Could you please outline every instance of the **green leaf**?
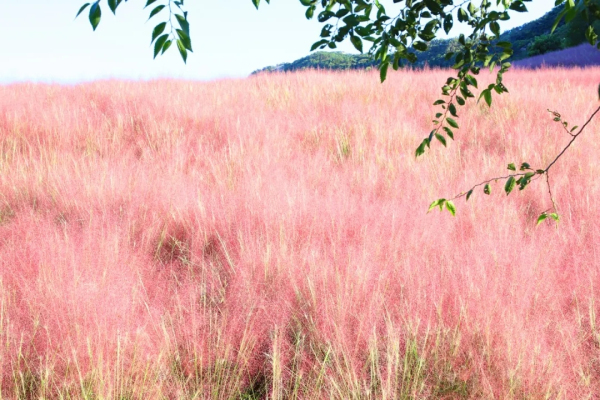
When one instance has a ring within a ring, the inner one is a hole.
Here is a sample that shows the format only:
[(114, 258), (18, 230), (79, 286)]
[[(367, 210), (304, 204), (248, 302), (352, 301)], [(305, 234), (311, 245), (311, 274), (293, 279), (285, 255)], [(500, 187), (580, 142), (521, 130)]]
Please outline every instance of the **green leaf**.
[(429, 212), (436, 207), (439, 207), (441, 211), (446, 201), (445, 199), (438, 199), (431, 203), (431, 204), (429, 207), (428, 212)]
[(491, 91), (490, 89), (486, 89), (481, 92), (480, 98), (480, 100), (482, 96), (490, 108), (491, 107), (492, 101), (492, 96)]
[(443, 26), (443, 28), (446, 34), (448, 34), (451, 30), (453, 26), (453, 18), (452, 14), (447, 14), (444, 19)]
[(550, 33), (553, 34), (555, 30), (558, 26), (563, 17), (565, 16), (568, 10), (566, 7), (565, 7), (556, 17), (554, 22)]
[(444, 146), (445, 148), (447, 145), (445, 138), (441, 135), (442, 134), (437, 133), (436, 132), (435, 136)]
[(305, 17), (308, 19), (312, 19), (314, 15), (316, 8), (315, 6), (311, 6), (309, 7), (308, 7), (305, 13)]
[(551, 213), (549, 216), (554, 220), (557, 222), (559, 222), (559, 218), (560, 219), (558, 214), (556, 213)]
[(257, 10), (259, 9), (259, 6), (260, 0), (252, 0), (252, 2)]
[(434, 105), (446, 104), (445, 103), (445, 101), (441, 99), (436, 100), (433, 104)]
[(425, 142), (422, 142), (417, 148), (415, 151), (415, 158), (417, 158), (423, 154), (424, 154), (425, 148)]
[(90, 24), (91, 24), (94, 31), (95, 31), (100, 22), (101, 18), (101, 9), (98, 1), (92, 5), (90, 9), (89, 18)]
[(585, 33), (585, 36), (588, 41), (590, 44), (590, 45), (594, 46), (598, 38), (598, 36), (595, 32), (593, 26), (589, 25)]
[(162, 50), (161, 51), (161, 55), (165, 53), (169, 48), (171, 46), (172, 42), (171, 40), (167, 40), (163, 46)]
[(424, 2), (428, 9), (433, 13), (437, 15), (442, 13), (443, 11), (443, 9), (438, 2), (437, 2), (433, 0), (425, 0)]
[(521, 172), (522, 171), (524, 170), (531, 169), (530, 164), (525, 162), (523, 162), (520, 167)]
[(114, 14), (116, 14), (116, 9), (118, 6), (120, 2), (121, 1), (113, 0), (108, 0), (108, 4), (110, 9), (113, 13)]
[[(565, 21), (567, 24), (575, 18), (578, 14), (577, 10), (574, 6), (568, 10), (565, 16)], [(571, 0), (568, 1), (571, 2)]]
[(454, 140), (454, 135), (453, 131), (449, 128), (447, 127), (443, 127), (444, 130), (451, 139)]
[(478, 87), (478, 83), (476, 79), (471, 75), (468, 75), (468, 73), (465, 77), (466, 82), (470, 85), (475, 87), (476, 88)]
[(452, 201), (446, 201), (445, 204), (447, 210), (454, 216), (456, 215), (456, 210), (455, 206)]
[(154, 46), (154, 57), (155, 59), (158, 54), (163, 48), (169, 36), (168, 34), (164, 34), (157, 39)]
[(185, 46), (181, 39), (180, 39), (176, 41), (179, 52), (184, 62), (185, 64), (187, 60), (187, 51)]
[(185, 16), (179, 14), (175, 14), (175, 16), (182, 30), (189, 36), (189, 24)]
[(494, 21), (490, 23), (490, 28), (494, 35), (499, 36), (500, 36), (500, 27), (498, 22)]
[(538, 217), (536, 225), (538, 225), (546, 219), (547, 219), (548, 216), (545, 212), (543, 213)]
[(473, 193), (473, 189), (472, 189), (468, 191), (466, 195), (466, 200), (467, 202)]
[(523, 177), (522, 177), (517, 180), (517, 184), (519, 185), (519, 190), (524, 190), (526, 187), (530, 182), (530, 176), (529, 178), (525, 176)]
[(514, 177), (512, 176), (510, 177), (509, 177), (505, 185), (504, 189), (507, 195), (509, 195), (514, 188), (516, 184), (516, 181)]
[(473, 16), (474, 16), (478, 10), (473, 3), (474, 2), (470, 2), (468, 6), (468, 10), (472, 17)]
[(165, 7), (165, 5), (159, 5), (153, 9), (149, 15), (148, 21), (150, 19), (157, 14), (162, 11)]
[(489, 184), (486, 184), (484, 187), (484, 194), (489, 195), (491, 194), (491, 188)]
[(433, 138), (435, 133), (436, 133), (437, 129), (435, 129), (431, 131), (427, 139), (429, 143)]
[(181, 29), (177, 29), (176, 31), (178, 35), (180, 41), (186, 50), (192, 52), (191, 40), (189, 36), (182, 30)]
[(413, 48), (417, 50), (422, 52), (427, 50), (428, 47), (426, 43), (421, 41), (416, 41), (414, 42), (413, 43)]
[(351, 35), (350, 38), (350, 40), (354, 47), (361, 53), (363, 53), (363, 46), (361, 38), (359, 36)]
[(350, 11), (348, 9), (342, 8), (335, 13), (335, 17), (337, 18), (341, 18), (347, 15)]
[(166, 25), (166, 22), (164, 22), (155, 26), (155, 27), (152, 33), (152, 38), (151, 43), (153, 43), (157, 37), (161, 35), (165, 29)]
[(389, 68), (389, 62), (383, 62), (380, 67), (380, 79), (382, 83), (386, 80), (388, 68)]
[(148, 0), (145, 5), (144, 8), (145, 8), (156, 2), (158, 0)]
[(512, 171), (516, 171), (516, 167), (514, 163), (509, 163), (507, 169), (508, 169)]
[(310, 51), (313, 51), (323, 45), (327, 44), (330, 41), (326, 39), (322, 39), (314, 43), (311, 47)]
[(456, 100), (459, 105), (461, 106), (465, 105), (465, 100), (460, 96), (456, 96)]
[(457, 112), (456, 108), (454, 104), (449, 104), (448, 109), (452, 116), (457, 117)]
[(446, 118), (447, 123), (452, 127), (456, 129), (459, 129), (459, 125), (457, 123), (454, 119), (447, 117), (449, 118)]
[(84, 4), (83, 4), (77, 13), (75, 18), (77, 18), (90, 4), (91, 3), (86, 3)]
[(509, 7), (511, 9), (518, 12), (526, 12), (528, 11), (525, 5), (522, 1), (518, 0), (512, 2)]
[(322, 23), (327, 21), (332, 18), (335, 17), (335, 13), (329, 10), (325, 10), (318, 14), (317, 19), (318, 21)]

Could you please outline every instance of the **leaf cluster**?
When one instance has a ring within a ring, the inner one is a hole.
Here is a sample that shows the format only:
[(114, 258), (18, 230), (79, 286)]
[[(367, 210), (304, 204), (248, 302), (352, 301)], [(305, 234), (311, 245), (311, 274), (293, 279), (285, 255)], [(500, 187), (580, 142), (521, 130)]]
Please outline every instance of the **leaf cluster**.
[[(309, 20), (315, 17), (323, 25), (319, 40), (313, 44), (311, 50), (328, 48), (333, 49), (347, 38), (359, 52), (365, 52), (365, 43), (370, 46), (368, 53), (378, 62), (381, 80), (385, 80), (390, 66), (396, 70), (404, 63), (418, 63), (419, 54), (428, 50), (442, 31), (448, 34), (458, 22), (471, 27), (471, 34), (458, 36), (458, 46), (447, 47), (444, 58), (452, 62), (455, 69), (459, 70), (459, 87), (468, 70), (474, 75), (482, 65), (493, 69), (496, 65), (500, 66), (497, 83), (494, 87), (488, 87), (481, 96), (490, 104), (493, 90), (500, 94), (505, 91), (502, 82), (502, 75), (509, 66), (505, 61), (513, 53), (510, 42), (500, 41), (500, 21), (510, 20), (510, 12), (527, 12), (526, 0), (394, 0), (394, 9), (391, 13), (377, 0), (299, 0), (306, 9), (304, 14)], [(168, 9), (169, 14), (164, 21), (156, 24), (152, 32), (151, 41), (154, 45), (154, 57), (165, 52), (175, 43), (184, 62), (192, 48), (189, 23), (183, 0), (147, 0), (145, 8), (152, 6), (149, 15), (150, 19)], [(555, 0), (555, 5), (563, 5), (563, 9), (557, 16), (553, 30), (564, 20), (570, 21), (579, 16), (589, 23), (584, 34), (588, 41), (595, 45), (599, 40), (593, 23), (600, 18), (599, 0)], [(99, 0), (83, 4), (76, 15), (78, 16), (89, 7), (89, 21), (95, 31), (102, 18), (102, 2), (105, 1), (113, 13), (127, 0)], [(252, 0), (253, 5), (258, 9), (261, 0)], [(436, 133), (443, 136), (443, 132)]]
[(447, 210), (453, 216), (455, 216), (456, 212), (456, 208), (454, 204), (451, 200), (448, 200), (443, 198), (435, 201), (430, 205), (428, 212), (438, 207), (440, 211)]
[(430, 44), (442, 32), (449, 33), (456, 23), (468, 24), (472, 29), (471, 35), (461, 34), (457, 40), (457, 47), (446, 53), (444, 59), (451, 61), (457, 75), (448, 78), (442, 89), (442, 98), (433, 103), (441, 108), (433, 121), (435, 127), (416, 149), (415, 156), (422, 155), (434, 139), (447, 146), (447, 138), (454, 139), (454, 130), (459, 128), (457, 109), (465, 104), (467, 99), (476, 97), (473, 90), (478, 88), (477, 77), (482, 66), (493, 70), (498, 66), (496, 83), (482, 90), (478, 99), (484, 99), (489, 106), (492, 102), (492, 93), (503, 93), (508, 91), (502, 82), (503, 75), (511, 65), (505, 60), (513, 54), (510, 42), (497, 41), (500, 35), (499, 21), (510, 19), (509, 10), (520, 12), (527, 10), (523, 0), (495, 0), (495, 8), (491, 0), (482, 0), (478, 5), (473, 1), (455, 5), (453, 0), (430, 0), (424, 1), (396, 0), (400, 7), (396, 14), (390, 14), (378, 0), (299, 0), (307, 8), (306, 15), (308, 19), (317, 16), (318, 21), (324, 24), (321, 33), (321, 39), (313, 44), (312, 50), (326, 48), (335, 49), (338, 43), (348, 38), (357, 50), (363, 53), (363, 43), (370, 42), (369, 52), (379, 63), (381, 81), (385, 81), (390, 66), (395, 70), (402, 66), (403, 62), (414, 63), (418, 62), (418, 54), (427, 51)]
[(558, 15), (552, 29), (552, 33), (563, 19), (568, 23), (580, 18), (584, 24), (585, 28), (584, 35), (586, 40), (593, 46), (595, 46), (600, 50), (600, 44), (598, 34), (600, 31), (595, 23), (600, 20), (600, 2), (597, 0), (555, 0), (555, 6), (564, 5), (564, 7)]
[[(417, 64), (420, 54), (427, 51), (441, 32), (449, 33), (457, 23), (469, 26), (471, 34), (458, 36), (454, 46), (448, 46), (444, 57), (456, 71), (456, 75), (449, 77), (442, 89), (442, 97), (433, 103), (441, 108), (433, 121), (435, 127), (421, 142), (415, 151), (416, 156), (422, 155), (435, 139), (446, 147), (449, 138), (454, 139), (455, 130), (459, 128), (458, 117), (458, 108), (464, 105), (469, 98), (483, 99), (490, 107), (494, 96), (508, 91), (503, 82), (503, 75), (512, 65), (507, 61), (513, 54), (512, 43), (501, 38), (500, 22), (509, 20), (513, 12), (527, 12), (526, 3), (532, 0), (467, 0), (463, 1), (445, 0), (394, 0), (394, 9), (391, 13), (377, 0), (299, 0), (306, 9), (305, 16), (310, 19), (315, 18), (323, 25), (319, 40), (313, 44), (311, 50), (330, 48), (335, 50), (339, 43), (348, 39), (361, 54), (366, 51), (379, 62), (380, 78), (384, 82), (390, 68), (397, 69), (406, 63)], [(563, 5), (563, 10), (557, 13), (553, 28), (559, 27), (563, 19), (568, 22), (581, 13), (592, 23), (600, 14), (595, 0), (555, 0), (555, 6)], [(476, 77), (482, 68), (487, 68), (496, 73), (496, 82), (479, 90)], [(592, 42), (597, 42), (593, 25), (588, 26), (586, 36)], [(367, 43), (371, 48), (365, 49)]]
[[(144, 8), (150, 7), (148, 20), (152, 19), (156, 16), (166, 14), (162, 11), (168, 11), (168, 15), (164, 21), (156, 24), (152, 31), (151, 38), (151, 43), (153, 47), (154, 59), (158, 54), (163, 54), (175, 43), (183, 61), (187, 62), (188, 52), (193, 52), (190, 31), (190, 25), (187, 17), (188, 12), (184, 10), (184, 0), (167, 0), (163, 1), (153, 0), (147, 0)], [(92, 3), (86, 3), (82, 5), (76, 15), (76, 19), (81, 14), (89, 7), (89, 13), (88, 17), (93, 30), (96, 30), (100, 23), (102, 15), (102, 0), (98, 0)], [(109, 8), (115, 16), (118, 8), (123, 2), (128, 0), (107, 0)]]

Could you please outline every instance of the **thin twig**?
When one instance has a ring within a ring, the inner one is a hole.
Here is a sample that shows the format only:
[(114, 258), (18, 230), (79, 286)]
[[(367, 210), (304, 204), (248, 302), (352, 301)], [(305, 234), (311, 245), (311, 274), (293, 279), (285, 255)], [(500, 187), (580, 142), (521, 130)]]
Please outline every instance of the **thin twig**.
[[(549, 180), (549, 174), (546, 170), (545, 177), (546, 175), (546, 180), (549, 196), (553, 206), (553, 211), (556, 213), (558, 213), (558, 209), (556, 204), (551, 190), (551, 186)], [(549, 209), (550, 210), (545, 211), (545, 213), (546, 213), (551, 210)]]
[(474, 185), (468, 190), (457, 195), (449, 200), (454, 200), (464, 196), (471, 192), (476, 188), (494, 181), (524, 176), (532, 171), (535, 171), (537, 176), (545, 174), (551, 200), (555, 211), (558, 209), (552, 195), (549, 182), (548, 172), (550, 169), (558, 160), (570, 147), (573, 143), (581, 134), (600, 110), (600, 106), (599, 106), (575, 135), (569, 132), (572, 137), (565, 147), (560, 152), (544, 169), (536, 170), (531, 169), (530, 171), (526, 172), (511, 174), (505, 176), (495, 177)]
[(583, 131), (586, 127), (600, 110), (599, 106), (595, 111), (582, 127), (579, 130), (577, 134), (573, 135), (572, 139), (569, 142), (565, 147), (556, 157), (546, 168), (545, 171), (547, 172), (555, 163), (565, 152), (572, 144)]

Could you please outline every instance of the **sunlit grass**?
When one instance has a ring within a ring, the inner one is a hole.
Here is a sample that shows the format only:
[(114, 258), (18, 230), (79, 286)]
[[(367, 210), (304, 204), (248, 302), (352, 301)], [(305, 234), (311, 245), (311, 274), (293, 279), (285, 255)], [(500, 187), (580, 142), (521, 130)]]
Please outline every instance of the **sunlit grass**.
[[(418, 159), (413, 158), (415, 148), (430, 130), (439, 88), (449, 71), (404, 72), (390, 75), (382, 87), (376, 73), (306, 73), (256, 76), (245, 80), (202, 83), (163, 81), (142, 83), (102, 82), (71, 87), (23, 84), (0, 87), (0, 398), (125, 399), (171, 398), (230, 399), (592, 398), (600, 391), (599, 264), (598, 122), (594, 122), (550, 175), (562, 222), (535, 225), (537, 216), (551, 205), (542, 181), (505, 197), (502, 182), (492, 185), (491, 197), (478, 190), (467, 204), (457, 200), (458, 214), (426, 212), (431, 200), (454, 195), (487, 178), (504, 174), (508, 163), (528, 162), (534, 167), (544, 167), (569, 139), (545, 109), (556, 110), (573, 125), (580, 125), (596, 107), (600, 69), (570, 70), (513, 71), (505, 76), (510, 93), (494, 99), (493, 108), (472, 101), (459, 111), (461, 128), (445, 150), (439, 142)], [(493, 77), (482, 75), (480, 87)]]

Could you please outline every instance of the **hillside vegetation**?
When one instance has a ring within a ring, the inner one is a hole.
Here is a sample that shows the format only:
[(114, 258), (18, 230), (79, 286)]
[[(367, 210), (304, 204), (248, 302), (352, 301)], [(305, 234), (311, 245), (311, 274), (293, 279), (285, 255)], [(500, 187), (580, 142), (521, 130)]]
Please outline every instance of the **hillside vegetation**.
[[(562, 7), (556, 7), (538, 19), (505, 32), (501, 35), (500, 40), (511, 42), (515, 54), (508, 60), (512, 62), (576, 46), (585, 41), (584, 33), (586, 26), (585, 22), (580, 16), (568, 24), (561, 21), (556, 30), (551, 34), (553, 24)], [(318, 51), (291, 63), (285, 63), (275, 66), (270, 66), (253, 72), (253, 74), (264, 72), (286, 72), (310, 69), (342, 70), (355, 69), (369, 69), (379, 64), (367, 55), (348, 54), (340, 52)], [(445, 53), (459, 47), (458, 39), (436, 39), (428, 44), (428, 49), (423, 52), (418, 52), (418, 63), (405, 65), (421, 68), (426, 66), (433, 67), (452, 67), (452, 62), (445, 59)], [(564, 65), (570, 64), (568, 60), (564, 60)], [(586, 49), (591, 53), (591, 49)]]
[[(416, 161), (413, 149), (431, 126), (433, 94), (446, 71), (406, 71), (389, 74), (383, 91), (376, 72), (267, 74), (243, 80), (202, 83), (162, 81), (138, 83), (109, 81), (73, 86), (20, 84), (0, 87), (0, 389), (6, 399), (482, 399), (584, 399), (600, 394), (600, 329), (598, 318), (600, 311), (600, 202), (598, 120), (557, 165), (550, 182), (562, 217), (558, 226), (548, 221), (535, 227), (536, 216), (551, 206), (543, 182), (533, 182), (527, 190), (504, 196), (501, 183), (493, 185), (490, 197), (477, 191), (468, 203), (458, 202), (458, 215), (425, 212), (432, 199), (455, 194), (477, 181), (504, 173), (507, 163), (526, 160), (534, 166), (545, 165), (570, 138), (545, 110), (554, 108), (573, 124), (580, 124), (596, 106), (600, 69), (515, 71), (505, 77), (510, 93), (497, 99), (493, 108), (470, 101), (461, 111), (461, 128), (446, 150), (440, 144)], [(481, 86), (493, 77), (481, 73)]]
[(299, 71), (307, 69), (334, 70), (369, 69), (379, 64), (368, 55), (359, 55), (347, 54), (340, 52), (331, 52), (319, 51), (290, 63), (267, 67), (258, 71), (253, 72), (253, 74), (260, 72), (284, 72)]

